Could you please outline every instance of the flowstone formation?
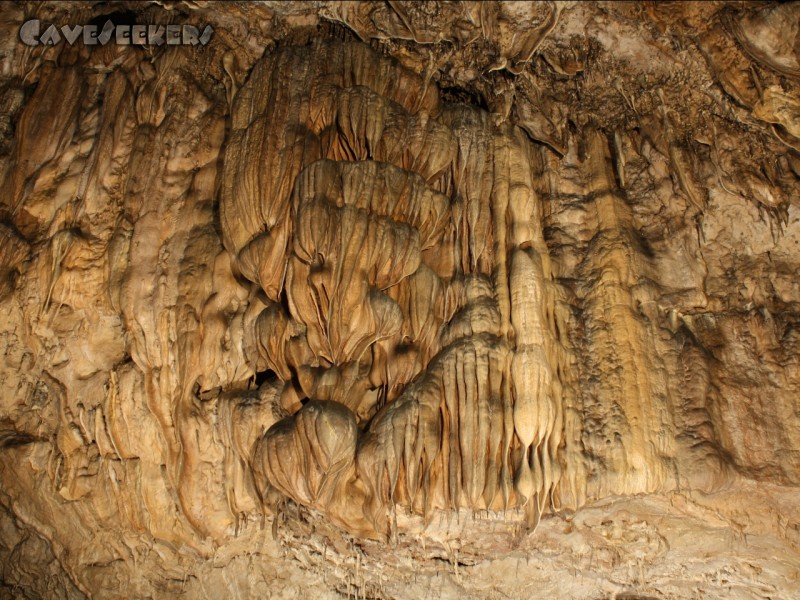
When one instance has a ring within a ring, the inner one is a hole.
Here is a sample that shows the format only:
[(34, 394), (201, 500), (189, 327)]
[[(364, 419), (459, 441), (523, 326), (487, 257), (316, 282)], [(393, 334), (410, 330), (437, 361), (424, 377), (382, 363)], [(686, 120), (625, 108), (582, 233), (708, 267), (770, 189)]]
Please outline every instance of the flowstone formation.
[[(361, 43), (327, 42), (278, 50), (258, 62), (233, 104), (231, 137), (225, 151), (220, 211), (224, 245), (236, 257), (235, 266), (262, 289), (265, 304), (252, 329), (250, 363), (271, 369), (283, 383), (281, 407), (294, 415), (269, 430), (255, 450), (259, 488), (271, 485), (301, 503), (324, 510), (349, 529), (363, 535), (385, 535), (397, 503), (427, 515), (437, 509), (500, 510), (526, 505), (533, 525), (547, 504), (577, 506), (574, 467), (565, 461), (562, 383), (570, 351), (565, 293), (553, 283), (535, 184), (537, 158), (532, 144), (518, 128), (495, 125), (485, 110), (442, 103), (434, 86)], [(562, 464), (568, 475), (562, 486)]]
[[(0, 11), (0, 429), (0, 595), (11, 597), (428, 597), (576, 597), (795, 597), (800, 589), (800, 211), (800, 5), (471, 2), (336, 2), (288, 3), (123, 2), (18, 4)], [(190, 25), (207, 36), (195, 45), (23, 44), (19, 27), (33, 18), (60, 26), (92, 23)]]

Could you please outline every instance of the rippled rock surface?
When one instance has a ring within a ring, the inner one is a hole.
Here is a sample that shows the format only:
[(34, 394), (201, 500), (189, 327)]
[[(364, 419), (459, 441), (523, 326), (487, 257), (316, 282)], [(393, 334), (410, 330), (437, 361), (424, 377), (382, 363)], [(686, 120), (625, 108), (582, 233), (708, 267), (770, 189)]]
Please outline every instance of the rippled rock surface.
[[(568, 596), (794, 598), (800, 573), (800, 122), (800, 3), (746, 5), (463, 2), (168, 3), (51, 3), (8, 6), (0, 17), (0, 382), (0, 577), (7, 597), (202, 597), (208, 595), (411, 598), (415, 597)], [(23, 44), (19, 27), (33, 18), (56, 26), (94, 23), (211, 26), (214, 35), (195, 45)]]

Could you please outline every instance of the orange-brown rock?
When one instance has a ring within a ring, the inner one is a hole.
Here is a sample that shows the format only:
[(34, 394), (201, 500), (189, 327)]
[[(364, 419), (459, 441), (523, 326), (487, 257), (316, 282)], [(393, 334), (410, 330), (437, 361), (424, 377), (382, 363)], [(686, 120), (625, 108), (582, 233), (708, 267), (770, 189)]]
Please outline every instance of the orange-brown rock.
[[(18, 3), (0, 11), (0, 444), (0, 596), (17, 597), (511, 597), (794, 598), (800, 589), (800, 282), (800, 4), (436, 2), (188, 3)], [(69, 29), (109, 21), (121, 29), (133, 23), (214, 29), (197, 44), (88, 44)], [(28, 46), (20, 28), (35, 17), (42, 44)]]

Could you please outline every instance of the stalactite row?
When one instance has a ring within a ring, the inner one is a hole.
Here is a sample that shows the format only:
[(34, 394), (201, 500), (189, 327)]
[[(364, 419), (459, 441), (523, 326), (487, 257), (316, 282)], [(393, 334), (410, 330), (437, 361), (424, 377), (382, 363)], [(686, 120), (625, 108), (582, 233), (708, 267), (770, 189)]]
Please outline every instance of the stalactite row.
[[(268, 301), (252, 328), (252, 362), (272, 369), (284, 381), (283, 406), (295, 415), (272, 428), (256, 449), (257, 477), (298, 501), (324, 510), (335, 520), (367, 535), (386, 534), (395, 504), (429, 515), (432, 509), (504, 509), (525, 506), (533, 526), (547, 506), (557, 506), (563, 421), (560, 376), (565, 358), (556, 315), (557, 286), (553, 285), (531, 169), (532, 146), (517, 128), (496, 125), (489, 114), (473, 107), (441, 104), (433, 87), (365, 46), (331, 41), (307, 47), (287, 47), (265, 57), (240, 91), (233, 108), (234, 129), (225, 156), (221, 208), (224, 241), (241, 273), (260, 286)], [(365, 524), (356, 522), (341, 500), (355, 495), (363, 498)]]

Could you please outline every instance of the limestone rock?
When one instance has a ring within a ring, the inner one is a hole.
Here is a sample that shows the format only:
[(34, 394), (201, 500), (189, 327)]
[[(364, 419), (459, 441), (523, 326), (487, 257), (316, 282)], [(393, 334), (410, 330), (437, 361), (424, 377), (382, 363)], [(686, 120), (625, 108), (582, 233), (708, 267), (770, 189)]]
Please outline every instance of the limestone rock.
[[(12, 5), (0, 13), (0, 376), (0, 578), (9, 597), (250, 597), (530, 597), (688, 597), (793, 598), (798, 594), (800, 449), (800, 110), (797, 2), (758, 5), (480, 2), (392, 2), (214, 3), (188, 2)], [(213, 27), (206, 44), (69, 44), (61, 26), (107, 22)], [(58, 43), (26, 46), (18, 32), (34, 16)]]

